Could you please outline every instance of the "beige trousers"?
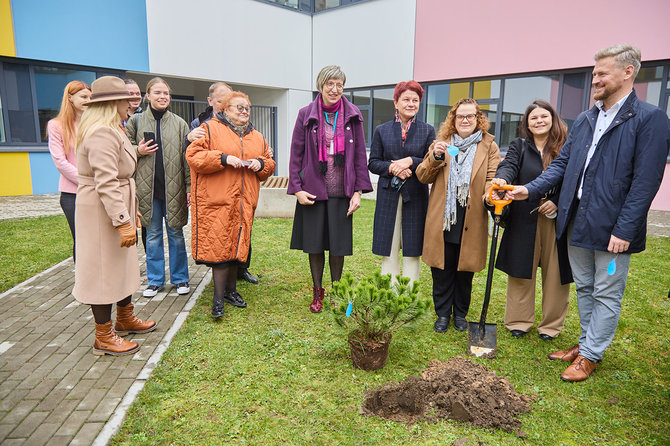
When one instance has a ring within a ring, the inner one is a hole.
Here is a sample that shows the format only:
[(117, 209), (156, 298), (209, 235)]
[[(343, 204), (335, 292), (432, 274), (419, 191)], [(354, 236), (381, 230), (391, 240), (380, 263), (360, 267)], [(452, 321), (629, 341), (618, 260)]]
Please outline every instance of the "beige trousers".
[(505, 314), (505, 325), (508, 330), (520, 330), (528, 332), (533, 325), (535, 318), (535, 306), (536, 274), (538, 266), (542, 268), (542, 319), (538, 327), (538, 333), (555, 337), (562, 331), (569, 304), (569, 296), (570, 284), (562, 285), (560, 279), (560, 274), (554, 221), (541, 215), (538, 218), (534, 250), (532, 279), (524, 279), (508, 276), (507, 299)]
[[(395, 276), (400, 273), (399, 251), (402, 245), (402, 198), (400, 195), (398, 203), (394, 226), (390, 256), (382, 256), (381, 272), (382, 276), (391, 272), (394, 283), (396, 281)], [(403, 256), (403, 276), (411, 279), (410, 284), (419, 279), (420, 265), (420, 257), (409, 257)]]

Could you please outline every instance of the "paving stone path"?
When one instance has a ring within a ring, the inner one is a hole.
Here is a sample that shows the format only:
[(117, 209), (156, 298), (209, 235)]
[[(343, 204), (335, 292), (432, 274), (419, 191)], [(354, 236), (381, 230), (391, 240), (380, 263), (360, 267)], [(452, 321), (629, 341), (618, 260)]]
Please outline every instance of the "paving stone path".
[[(145, 258), (140, 242), (140, 268), (145, 282), (132, 298), (139, 318), (156, 320), (159, 326), (155, 332), (127, 336), (132, 340), (139, 342), (142, 348), (133, 355), (117, 357), (93, 355), (94, 327), (90, 307), (76, 302), (71, 294), (74, 280), (74, 266), (71, 257), (0, 295), (0, 445), (105, 445), (118, 430), (128, 409), (139, 393), (166, 349), (212, 276), (208, 268), (189, 262), (191, 294), (179, 296), (171, 285), (150, 300), (140, 295), (146, 285)], [(10, 204), (16, 217), (57, 214), (61, 212), (56, 197), (34, 197), (4, 197), (0, 200)], [(190, 224), (184, 230), (190, 248)]]

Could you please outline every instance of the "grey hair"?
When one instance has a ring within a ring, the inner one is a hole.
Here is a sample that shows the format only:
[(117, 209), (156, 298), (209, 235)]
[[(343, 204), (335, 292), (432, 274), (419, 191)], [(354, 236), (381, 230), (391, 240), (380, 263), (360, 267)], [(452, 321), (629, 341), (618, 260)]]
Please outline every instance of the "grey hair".
[(324, 84), (328, 81), (332, 79), (341, 79), (343, 82), (343, 84), (346, 83), (346, 75), (342, 70), (340, 66), (334, 65), (330, 65), (323, 67), (317, 76), (316, 81), (316, 86), (318, 91), (322, 92)]
[(134, 84), (139, 86), (135, 80), (130, 78), (127, 78), (123, 80), (126, 85)]
[(620, 67), (624, 68), (629, 65), (634, 66), (634, 77), (636, 77), (639, 72), (641, 64), (641, 53), (639, 49), (632, 45), (628, 44), (618, 44), (611, 47), (603, 49), (597, 52), (594, 57), (595, 61), (608, 57), (613, 57), (614, 59)]
[(227, 83), (220, 81), (218, 82), (214, 82), (214, 83), (210, 85), (209, 89), (208, 94), (210, 98), (213, 97), (213, 93), (220, 87), (225, 87), (231, 91), (233, 91), (233, 90)]

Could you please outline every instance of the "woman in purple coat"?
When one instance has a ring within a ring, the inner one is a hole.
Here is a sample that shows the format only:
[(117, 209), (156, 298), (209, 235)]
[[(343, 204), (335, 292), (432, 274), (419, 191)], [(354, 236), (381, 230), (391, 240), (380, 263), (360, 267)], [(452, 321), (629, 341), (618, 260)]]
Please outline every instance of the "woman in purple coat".
[(366, 150), (362, 116), (359, 109), (342, 96), (346, 76), (339, 66), (330, 65), (323, 68), (317, 76), (316, 85), (320, 93), (312, 103), (300, 110), (293, 132), (290, 157), (288, 194), (294, 194), (297, 200), (290, 247), (308, 253), (313, 285), (313, 300), (310, 306), (312, 312), (317, 313), (321, 311), (324, 294), (322, 279), (325, 262), (325, 251), (329, 250), (329, 263), (332, 282), (340, 280), (345, 256), (352, 255), (353, 248), (352, 225), (352, 214), (360, 207), (361, 193), (373, 191), (367, 168)]

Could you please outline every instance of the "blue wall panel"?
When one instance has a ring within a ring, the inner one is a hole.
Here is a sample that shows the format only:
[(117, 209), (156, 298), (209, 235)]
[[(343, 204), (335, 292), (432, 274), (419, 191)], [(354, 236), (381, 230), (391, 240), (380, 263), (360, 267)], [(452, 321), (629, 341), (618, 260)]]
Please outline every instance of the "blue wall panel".
[(149, 72), (149, 67), (146, 10), (145, 0), (71, 0), (67, 1), (41, 0), (11, 0), (16, 50), (16, 57), (128, 70)]
[(59, 173), (55, 166), (49, 152), (40, 152), (38, 153), (29, 153), (30, 165), (30, 170), (32, 181), (32, 186), (33, 194), (45, 194), (58, 193)]

